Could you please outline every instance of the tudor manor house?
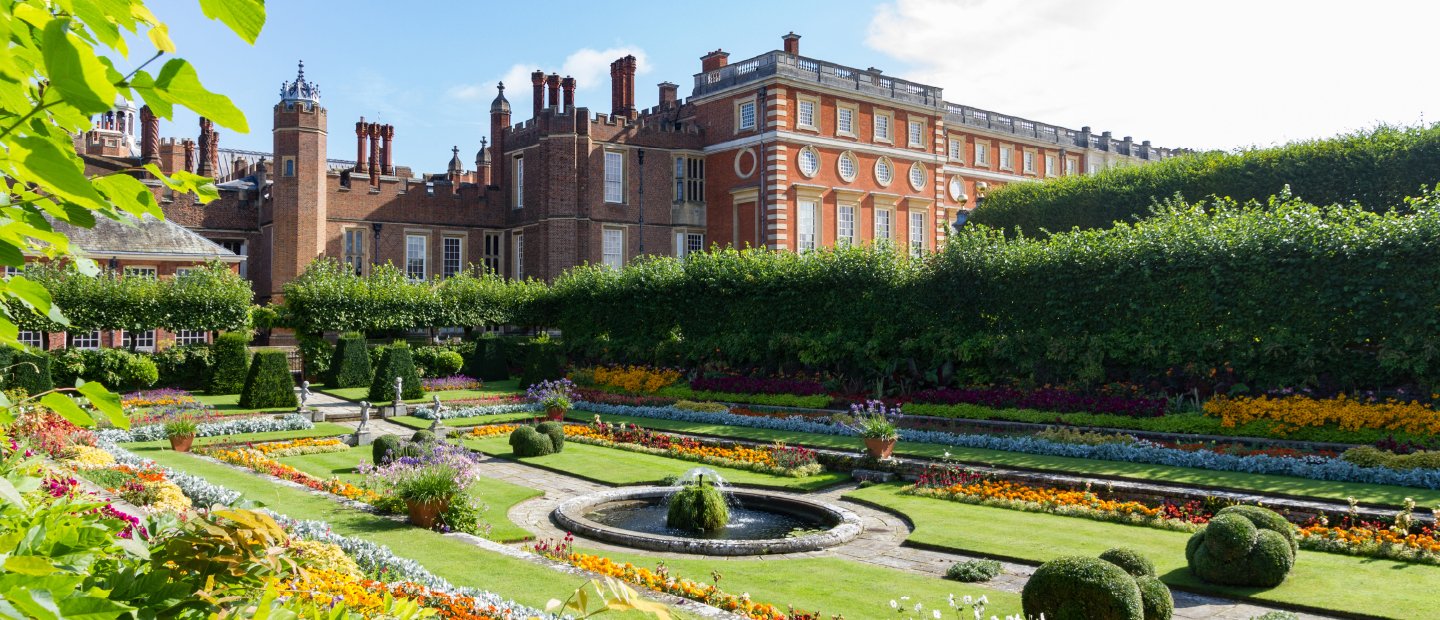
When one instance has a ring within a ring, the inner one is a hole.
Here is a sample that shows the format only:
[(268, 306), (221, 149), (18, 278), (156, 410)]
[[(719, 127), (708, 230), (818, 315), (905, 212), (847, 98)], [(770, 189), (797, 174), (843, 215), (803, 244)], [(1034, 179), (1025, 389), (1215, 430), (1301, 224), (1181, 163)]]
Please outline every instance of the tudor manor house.
[[(575, 79), (536, 70), (529, 85), (500, 84), (490, 108), (490, 131), (466, 149), (454, 148), (447, 171), (426, 174), (391, 161), (398, 128), (364, 121), (330, 124), (318, 87), (301, 70), (293, 81), (285, 82), (273, 112), (273, 150), (267, 153), (221, 148), (213, 124), (202, 118), (197, 139), (160, 138), (157, 117), (122, 101), (75, 142), (93, 173), (155, 163), (168, 173), (184, 169), (215, 178), (222, 197), (204, 206), (147, 178), (162, 203), (172, 239), (141, 258), (129, 257), (125, 238), (84, 248), (111, 267), (142, 262), (159, 277), (215, 256), (231, 261), (253, 283), (259, 301), (272, 300), (318, 256), (334, 257), (367, 274), (373, 265), (392, 262), (416, 279), (446, 277), (474, 264), (513, 278), (553, 278), (572, 266), (588, 263), (621, 266), (643, 253), (682, 256), (718, 245), (799, 251), (845, 243), (889, 242), (917, 253), (936, 249), (961, 213), (982, 201), (987, 188), (1164, 159), (1173, 151), (1083, 128), (1073, 130), (945, 101), (942, 89), (807, 57), (800, 53), (800, 35), (784, 35), (782, 48), (734, 63), (720, 49), (702, 56), (688, 99), (680, 100), (677, 83), (659, 83), (657, 105), (642, 109), (635, 104), (636, 58), (619, 58), (611, 66), (611, 110), (602, 114), (574, 105)], [(354, 160), (327, 159), (329, 141), (351, 139), (353, 128)], [(167, 256), (166, 252), (199, 244), (214, 251)], [(523, 110), (524, 86), (529, 86), (529, 119), (516, 120)]]

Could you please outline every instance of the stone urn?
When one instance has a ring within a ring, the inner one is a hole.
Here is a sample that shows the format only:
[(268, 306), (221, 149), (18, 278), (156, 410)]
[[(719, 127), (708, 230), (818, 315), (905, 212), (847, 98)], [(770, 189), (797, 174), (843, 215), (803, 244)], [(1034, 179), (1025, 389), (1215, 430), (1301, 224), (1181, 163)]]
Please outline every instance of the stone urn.
[(188, 435), (175, 435), (168, 438), (173, 451), (185, 453), (190, 451), (195, 437), (192, 433)]
[(410, 522), (419, 527), (427, 529), (433, 528), (447, 508), (450, 500), (448, 498), (424, 501), (407, 501), (407, 507)]
[(872, 438), (866, 437), (864, 441), (867, 453), (871, 457), (882, 460), (891, 458), (893, 453), (894, 448), (898, 440), (897, 438)]

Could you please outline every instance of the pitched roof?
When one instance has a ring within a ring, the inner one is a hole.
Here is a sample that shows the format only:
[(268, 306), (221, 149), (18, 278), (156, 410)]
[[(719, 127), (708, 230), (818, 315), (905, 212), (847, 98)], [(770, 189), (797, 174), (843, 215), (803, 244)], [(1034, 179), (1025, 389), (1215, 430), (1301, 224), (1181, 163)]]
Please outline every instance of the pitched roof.
[(120, 257), (144, 256), (177, 260), (240, 262), (245, 258), (176, 223), (147, 215), (122, 222), (97, 216), (94, 228), (83, 228), (61, 221), (52, 221), (53, 230), (65, 234), (70, 240), (71, 244), (96, 260), (107, 256)]

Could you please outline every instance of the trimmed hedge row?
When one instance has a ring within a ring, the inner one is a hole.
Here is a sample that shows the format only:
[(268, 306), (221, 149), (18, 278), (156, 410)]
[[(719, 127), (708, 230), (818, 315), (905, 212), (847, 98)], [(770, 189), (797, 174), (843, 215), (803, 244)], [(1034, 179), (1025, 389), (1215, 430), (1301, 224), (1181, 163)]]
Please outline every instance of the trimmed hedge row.
[(1440, 183), (1440, 168), (1433, 163), (1440, 159), (1440, 124), (1422, 128), (1381, 128), (1330, 139), (1299, 142), (1277, 148), (1183, 156), (1151, 164), (1113, 169), (1093, 175), (1072, 176), (1041, 183), (1011, 184), (991, 192), (972, 216), (973, 222), (1009, 230), (1018, 227), (1028, 234), (1065, 231), (1075, 228), (1106, 228), (1116, 221), (1130, 221), (1148, 215), (1155, 202), (1178, 195), (1194, 200), (1215, 196), (1240, 200), (1263, 200), (1288, 185), (1295, 195), (1317, 204), (1346, 204), (1355, 202), (1377, 212), (1403, 204), (1403, 199)]

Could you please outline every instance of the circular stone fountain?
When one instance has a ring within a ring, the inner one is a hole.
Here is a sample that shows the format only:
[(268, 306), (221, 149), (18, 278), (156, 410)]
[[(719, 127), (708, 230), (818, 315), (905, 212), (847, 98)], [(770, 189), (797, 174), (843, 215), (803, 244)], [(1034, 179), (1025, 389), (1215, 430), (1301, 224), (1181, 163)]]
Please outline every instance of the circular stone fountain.
[(816, 550), (842, 544), (856, 538), (862, 531), (861, 519), (855, 514), (843, 508), (786, 493), (725, 487), (724, 491), (730, 508), (730, 520), (724, 528), (709, 532), (680, 530), (667, 526), (668, 499), (679, 487), (646, 486), (618, 489), (572, 498), (561, 503), (553, 512), (554, 519), (561, 528), (580, 536), (645, 550), (725, 556), (793, 553)]

